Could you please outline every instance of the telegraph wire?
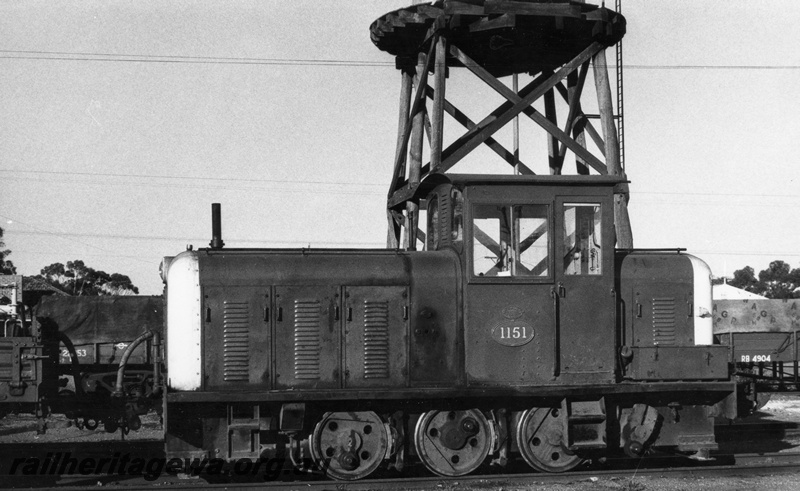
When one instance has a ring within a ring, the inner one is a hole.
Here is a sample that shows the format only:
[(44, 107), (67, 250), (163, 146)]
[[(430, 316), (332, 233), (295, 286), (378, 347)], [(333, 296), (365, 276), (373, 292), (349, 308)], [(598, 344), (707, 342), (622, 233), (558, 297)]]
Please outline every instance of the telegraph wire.
[[(281, 193), (302, 194), (312, 194), (364, 196), (384, 196), (387, 194), (373, 191), (345, 190), (328, 190), (308, 189), (262, 186), (242, 186), (238, 187), (214, 185), (209, 183), (196, 183), (194, 184), (181, 184), (181, 189), (210, 189), (222, 191), (268, 191)], [(22, 177), (12, 176), (5, 179), (21, 182), (45, 182), (54, 184), (67, 185), (79, 184), (89, 186), (130, 186), (175, 189), (177, 184), (149, 182), (115, 182), (80, 180), (71, 180), (40, 178), (30, 179)]]
[[(193, 238), (161, 236), (151, 236), (108, 234), (65, 232), (31, 231), (14, 231), (14, 234), (27, 235), (52, 235), (62, 237), (76, 237), (108, 239), (129, 240), (177, 241), (192, 243), (202, 243), (209, 238)], [(294, 245), (301, 246), (310, 244), (308, 240), (293, 240), (289, 241), (258, 239), (240, 239), (225, 237), (227, 244), (238, 243), (279, 244), (284, 245)], [(367, 241), (355, 242), (315, 241), (311, 241), (312, 246), (315, 244), (338, 246), (354, 246), (365, 247), (370, 245), (385, 246), (384, 242), (371, 242)]]
[[(54, 236), (83, 245), (84, 246), (104, 252), (109, 253), (113, 253), (113, 251), (79, 240), (70, 237), (70, 234), (63, 234), (55, 232), (52, 232), (25, 222), (0, 214), (1, 217), (12, 222), (22, 224), (35, 230), (38, 232), (27, 232), (31, 234), (36, 233), (44, 235)], [(151, 265), (153, 261), (146, 261), (133, 256), (125, 256)], [(19, 231), (15, 230), (13, 231), (8, 230), (4, 231), (10, 236), (12, 234), (24, 233), (26, 231)], [(80, 234), (76, 235), (80, 238)]]
[[(388, 189), (388, 184), (330, 181), (305, 181), (282, 179), (238, 178), (168, 175), (142, 174), (130, 174), (95, 172), (50, 171), (38, 170), (6, 169), (0, 169), (0, 172), (41, 174), (75, 176), (102, 177), (116, 177), (142, 179), (169, 179), (189, 181), (195, 180), (202, 181), (221, 181), (251, 183), (294, 184), (302, 185), (306, 184), (340, 186), (377, 187)], [(631, 195), (654, 195), (687, 196), (732, 197), (740, 197), (744, 198), (753, 197), (800, 199), (800, 193), (796, 194), (752, 193), (685, 192), (650, 191), (646, 190), (640, 191), (630, 190)], [(383, 193), (355, 193), (359, 194), (385, 194)], [(45, 181), (49, 182), (64, 182), (62, 181)], [(338, 194), (337, 190), (330, 192)], [(69, 181), (73, 183), (82, 181)], [(298, 190), (299, 193), (306, 190)]]
[[(187, 238), (160, 236), (149, 236), (77, 233), (14, 231), (15, 234), (28, 235), (47, 235), (68, 236), (130, 240), (178, 241), (190, 243), (202, 243), (209, 238)], [(693, 254), (716, 255), (757, 256), (790, 257), (800, 257), (800, 253), (788, 252), (768, 252), (728, 251), (717, 250), (713, 251), (691, 249), (686, 252)], [(262, 248), (277, 248), (272, 244), (277, 244), (285, 246), (296, 246), (293, 248), (309, 248), (309, 241), (300, 240), (284, 241), (249, 239), (234, 239), (226, 237), (227, 243), (247, 243), (270, 244)], [(374, 247), (380, 249), (385, 249), (385, 243), (364, 241), (358, 242), (310, 241), (310, 248), (314, 249), (321, 245), (330, 246), (352, 246), (358, 248), (370, 249)], [(122, 257), (134, 257), (132, 256), (118, 256)]]
[(366, 186), (378, 186), (387, 187), (380, 184), (349, 182), (325, 181), (305, 181), (278, 179), (242, 178), (216, 177), (209, 177), (201, 176), (197, 177), (174, 175), (138, 174), (105, 173), (99, 172), (46, 171), (40, 170), (5, 169), (0, 169), (0, 172), (12, 172), (42, 174), (75, 175), (105, 177), (118, 177), (167, 179), (190, 180), (224, 181), (239, 182), (250, 182), (254, 183), (258, 182), (288, 184), (312, 184), (335, 185)]
[[(0, 50), (0, 59), (44, 60), (61, 61), (88, 61), (140, 63), (210, 64), (233, 65), (271, 65), (294, 66), (331, 66), (354, 67), (395, 67), (395, 61), (322, 59), (282, 58), (257, 58), (172, 55), (126, 54), (24, 50)], [(626, 64), (625, 69), (644, 70), (795, 70), (800, 69), (800, 65), (654, 65)], [(608, 68), (616, 65), (607, 65)]]

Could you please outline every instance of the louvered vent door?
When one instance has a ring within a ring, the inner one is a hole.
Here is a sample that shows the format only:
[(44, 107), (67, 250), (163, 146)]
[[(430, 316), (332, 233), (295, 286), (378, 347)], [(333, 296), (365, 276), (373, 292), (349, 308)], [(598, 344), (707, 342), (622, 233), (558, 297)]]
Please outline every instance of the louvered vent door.
[(340, 387), (340, 321), (335, 319), (335, 306), (339, 302), (338, 288), (330, 286), (277, 286), (276, 290), (275, 336), (276, 388), (298, 388), (319, 389), (336, 388)]
[(244, 385), (255, 388), (267, 389), (271, 388), (270, 334), (270, 321), (267, 315), (270, 303), (269, 288), (251, 287), (206, 287), (204, 291), (203, 315), (204, 319), (204, 377), (209, 389), (220, 389)]
[(653, 344), (667, 346), (671, 346), (676, 344), (676, 334), (675, 330), (676, 322), (676, 302), (674, 297), (661, 297), (652, 299), (652, 311)]
[(345, 354), (345, 386), (350, 388), (367, 387), (402, 387), (406, 385), (407, 335), (407, 321), (404, 317), (404, 308), (407, 304), (406, 288), (397, 286), (385, 287), (345, 287), (345, 337), (346, 341)]

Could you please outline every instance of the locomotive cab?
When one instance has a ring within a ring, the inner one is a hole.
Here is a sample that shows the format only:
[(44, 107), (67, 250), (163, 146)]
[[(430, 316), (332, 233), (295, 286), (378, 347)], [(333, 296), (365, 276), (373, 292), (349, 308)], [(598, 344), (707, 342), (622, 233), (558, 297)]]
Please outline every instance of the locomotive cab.
[(470, 385), (493, 384), (499, 380), (512, 385), (551, 384), (588, 385), (614, 381), (615, 338), (609, 331), (597, 327), (613, 325), (615, 317), (613, 191), (622, 181), (616, 177), (544, 176), (434, 175), (420, 187), (426, 193), (427, 217), (426, 245), (428, 250), (454, 249), (461, 258), (464, 283), (464, 323), (466, 375)]

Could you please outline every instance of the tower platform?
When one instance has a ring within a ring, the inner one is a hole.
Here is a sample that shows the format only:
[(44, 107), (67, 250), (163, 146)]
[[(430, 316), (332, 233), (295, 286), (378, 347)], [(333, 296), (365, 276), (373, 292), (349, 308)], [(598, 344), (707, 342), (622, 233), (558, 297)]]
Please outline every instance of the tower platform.
[[(421, 47), (440, 30), (447, 30), (450, 42), (459, 46), (469, 57), (497, 78), (516, 73), (536, 73), (557, 68), (570, 61), (594, 42), (599, 42), (606, 46), (612, 46), (624, 36), (626, 27), (625, 18), (617, 12), (591, 4), (559, 1), (551, 2), (491, 0), (467, 0), (461, 1), (445, 0), (432, 3), (415, 5), (389, 12), (373, 22), (370, 27), (371, 39), (378, 48), (397, 57), (398, 65), (408, 63), (415, 65)], [(461, 66), (459, 60), (452, 60), (447, 66)]]

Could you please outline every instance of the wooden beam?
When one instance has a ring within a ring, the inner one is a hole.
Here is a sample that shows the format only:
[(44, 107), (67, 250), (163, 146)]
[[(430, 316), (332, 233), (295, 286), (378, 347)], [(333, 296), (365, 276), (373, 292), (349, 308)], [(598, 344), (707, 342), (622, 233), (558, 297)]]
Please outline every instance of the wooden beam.
[(444, 6), (444, 12), (448, 15), (484, 15), (483, 7), (479, 2), (463, 0), (459, 1), (453, 0), (448, 0)]
[(546, 3), (532, 3), (519, 1), (501, 0), (486, 0), (484, 3), (484, 13), (489, 14), (511, 13), (516, 14), (542, 16), (570, 17), (577, 18), (581, 18), (581, 7), (567, 3), (554, 4)]
[[(425, 69), (422, 74), (413, 99), (413, 103), (409, 114), (408, 119), (412, 119), (420, 111), (420, 107), (425, 99), (425, 88), (427, 85), (427, 76), (432, 60), (432, 54), (436, 43), (432, 43), (426, 57)], [(390, 185), (389, 196), (395, 191), (401, 178), (398, 171), (401, 169), (401, 162), (405, 157), (408, 146), (411, 130), (411, 124), (405, 124), (404, 131), (400, 147), (396, 154), (394, 166), (394, 173), (392, 181)]]
[[(553, 134), (549, 134), (547, 139), (548, 145), (548, 162), (551, 175), (561, 175), (561, 163), (558, 157), (558, 146), (559, 142)], [(555, 97), (554, 90), (552, 89), (545, 93), (544, 97), (545, 109), (545, 117), (552, 124), (557, 126), (557, 116), (555, 104)]]
[(398, 249), (400, 242), (400, 234), (401, 230), (400, 225), (397, 220), (395, 215), (398, 213), (391, 209), (387, 209), (388, 230), (387, 237), (387, 249)]
[(414, 195), (417, 186), (412, 186), (406, 182), (393, 192), (389, 196), (387, 202), (387, 207), (392, 209), (400, 205), (410, 199)]
[(502, 28), (512, 28), (516, 26), (516, 15), (512, 14), (504, 14), (497, 17), (483, 17), (469, 25), (469, 32), (479, 32), (487, 30)]
[[(518, 159), (513, 153), (509, 151), (498, 142), (489, 136), (484, 143), (508, 163), (513, 166), (518, 163), (521, 174), (532, 175), (536, 175), (533, 171)], [(451, 103), (445, 99), (444, 104), (445, 111), (458, 122), (468, 129), (473, 129), (476, 125), (468, 116)], [(432, 91), (428, 90), (429, 97), (432, 97)]]
[[(445, 151), (446, 156), (443, 160), (443, 169), (451, 167), (482, 142), (481, 138), (485, 138), (494, 133), (521, 112), (525, 114), (577, 154), (586, 160), (588, 164), (601, 174), (608, 174), (604, 163), (581, 146), (559, 128), (551, 123), (534, 109), (531, 104), (586, 61), (604, 47), (599, 43), (595, 42), (553, 74), (542, 81), (535, 80), (518, 95), (476, 63), (455, 46), (451, 46), (451, 53), (456, 57), (472, 72), (509, 101), (497, 109), (485, 120), (487, 123), (473, 135), (466, 134)], [(534, 88), (524, 97), (519, 96), (535, 84)], [(510, 103), (512, 107), (506, 111), (502, 110)]]
[[(605, 142), (606, 158), (610, 174), (624, 177), (625, 175), (620, 163), (618, 137), (614, 121), (613, 105), (607, 69), (605, 50), (602, 50), (595, 54), (593, 59), (594, 75), (597, 92), (598, 104), (601, 119), (603, 135)], [(633, 249), (633, 243), (632, 230), (627, 208), (629, 196), (626, 188), (623, 192), (615, 193), (614, 198), (614, 211), (616, 238), (616, 247), (623, 249)]]
[[(567, 78), (567, 100), (569, 104), (568, 116), (565, 127), (565, 131), (571, 134), (573, 138), (580, 145), (585, 148), (586, 147), (584, 131), (581, 125), (576, 125), (577, 116), (582, 113), (580, 101), (588, 69), (588, 62), (581, 67), (580, 73), (573, 72)], [(588, 175), (589, 170), (584, 161), (580, 156), (576, 155), (577, 174)], [(563, 162), (566, 152), (566, 146), (562, 144), (559, 149), (559, 158), (563, 167)]]
[(406, 131), (406, 127), (409, 122), (409, 113), (411, 100), (412, 82), (412, 76), (410, 72), (405, 69), (401, 71), (401, 86), (398, 128), (398, 134), (395, 161), (397, 165), (395, 172), (395, 176), (400, 177), (405, 177), (406, 152), (403, 148), (404, 135)]
[[(423, 148), (424, 128), (424, 119), (426, 103), (419, 104), (420, 110), (413, 114), (411, 130), (409, 154), (409, 181), (418, 183), (420, 178), (420, 172)], [(418, 53), (417, 75), (416, 80), (419, 81), (417, 88), (417, 94), (425, 95), (424, 89), (427, 87), (422, 85), (425, 79), (425, 72), (427, 71), (428, 61), (424, 53)]]
[[(424, 133), (424, 121), (426, 113), (425, 109), (426, 105), (422, 104), (422, 109), (413, 116), (410, 140), (409, 159), (409, 167), (408, 182), (418, 185), (421, 171)], [(406, 203), (406, 212), (404, 225), (405, 233), (405, 239), (404, 248), (407, 250), (416, 250), (416, 234), (418, 219), (418, 208), (416, 204), (410, 201)], [(421, 83), (425, 77), (423, 72), (427, 70), (428, 60), (423, 52), (418, 54), (417, 74), (416, 79)], [(424, 88), (421, 86), (417, 86), (418, 91)]]
[[(398, 132), (395, 161), (395, 167), (392, 181), (393, 185), (401, 178), (405, 176), (406, 162), (406, 153), (404, 149), (404, 142), (406, 127), (409, 122), (409, 113), (411, 101), (412, 83), (412, 74), (406, 69), (400, 70), (401, 76), (401, 83), (398, 125)], [(387, 248), (391, 249), (395, 249), (399, 248), (400, 227), (395, 221), (391, 210), (387, 210), (387, 219), (388, 223), (387, 238)]]
[(605, 151), (606, 145), (603, 139), (594, 127), (591, 122), (585, 114), (582, 113), (577, 116), (576, 120), (576, 124), (580, 124), (582, 128), (586, 131), (592, 139), (596, 145), (603, 156), (605, 157)]
[[(582, 66), (580, 74), (573, 73), (569, 75), (567, 81), (568, 87), (569, 113), (567, 125), (570, 130), (573, 137), (581, 146), (586, 147), (585, 134), (583, 130), (583, 125), (576, 125), (576, 116), (582, 113), (580, 100), (588, 68), (588, 63)], [(580, 175), (589, 175), (589, 169), (585, 162), (580, 156), (576, 155), (576, 172)], [(560, 150), (562, 160), (567, 149), (563, 146)]]
[(441, 163), (443, 143), (444, 105), (447, 65), (446, 67), (446, 47), (447, 41), (443, 36), (439, 36), (436, 40), (434, 70), (434, 94), (431, 115), (431, 127), (430, 160), (431, 166), (433, 173), (437, 170)]
[(605, 50), (602, 50), (595, 54), (593, 61), (594, 75), (598, 101), (598, 107), (600, 115), (602, 133), (605, 144), (605, 155), (609, 172), (611, 175), (622, 175), (619, 158), (619, 147), (616, 128), (614, 121), (614, 116), (613, 105), (606, 63)]

